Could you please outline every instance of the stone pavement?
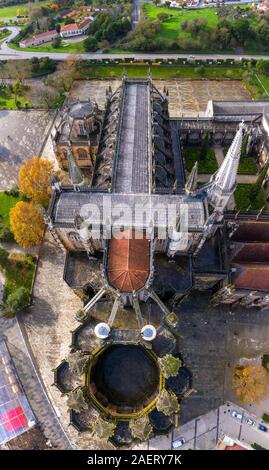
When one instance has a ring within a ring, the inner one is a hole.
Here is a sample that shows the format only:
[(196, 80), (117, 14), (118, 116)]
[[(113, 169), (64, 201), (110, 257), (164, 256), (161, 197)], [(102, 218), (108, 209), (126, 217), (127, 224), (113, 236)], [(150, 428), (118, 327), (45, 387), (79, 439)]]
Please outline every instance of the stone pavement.
[[(250, 98), (249, 94), (244, 86), (242, 81), (238, 80), (191, 80), (187, 79), (161, 80), (155, 79), (154, 83), (161, 93), (165, 85), (168, 89), (169, 93), (169, 111), (171, 117), (192, 116), (203, 115), (206, 110), (207, 104), (209, 100), (241, 100)], [(71, 99), (79, 99), (84, 100), (90, 98), (95, 99), (101, 108), (105, 106), (105, 92), (109, 85), (111, 86), (113, 91), (121, 84), (120, 80), (94, 80), (84, 81), (76, 81), (71, 91)]]
[(66, 404), (66, 397), (62, 397), (60, 391), (52, 385), (54, 379), (52, 370), (69, 354), (69, 346), (71, 342), (71, 335), (70, 331), (75, 329), (79, 324), (74, 318), (75, 313), (82, 305), (80, 300), (63, 280), (63, 275), (65, 255), (53, 242), (48, 233), (42, 248), (34, 289), (33, 305), (22, 315), (21, 319), (41, 377), (49, 397), (65, 431), (75, 448), (84, 449), (93, 449), (111, 448), (110, 444), (103, 443), (89, 433), (79, 434), (69, 423), (69, 417)]
[(0, 184), (0, 190), (6, 190), (17, 184), (18, 170), (25, 160), (30, 159), (35, 155), (39, 155), (42, 150), (43, 144), (49, 134), (51, 125), (56, 111), (51, 111), (29, 110), (25, 111), (1, 110), (0, 113), (0, 173), (1, 177)]

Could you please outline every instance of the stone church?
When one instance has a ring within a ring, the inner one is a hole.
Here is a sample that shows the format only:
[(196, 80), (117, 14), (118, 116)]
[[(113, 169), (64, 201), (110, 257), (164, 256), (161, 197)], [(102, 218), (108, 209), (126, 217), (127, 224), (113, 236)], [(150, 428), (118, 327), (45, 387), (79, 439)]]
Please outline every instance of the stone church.
[[(191, 289), (212, 290), (213, 303), (236, 303), (263, 308), (269, 307), (269, 218), (266, 212), (237, 213), (226, 210), (227, 204), (236, 187), (236, 179), (243, 137), (248, 132), (252, 139), (252, 145), (260, 142), (259, 130), (253, 116), (240, 112), (229, 121), (212, 115), (198, 123), (170, 119), (168, 109), (168, 93), (158, 91), (150, 77), (146, 79), (124, 78), (120, 87), (114, 92), (108, 89), (105, 109), (101, 110), (92, 102), (77, 102), (64, 109), (61, 120), (53, 137), (55, 152), (61, 168), (69, 171), (71, 185), (61, 185), (57, 178), (52, 179), (53, 192), (49, 209), (44, 216), (53, 237), (66, 254), (64, 280), (84, 301), (87, 312), (104, 296), (114, 300), (110, 321), (111, 326), (120, 305), (134, 307), (138, 320), (141, 316), (140, 303), (151, 299), (167, 314), (166, 301), (179, 302)], [(207, 184), (199, 185), (197, 164), (186, 178), (182, 149), (187, 136), (201, 135), (204, 129), (215, 134), (222, 121), (223, 137), (231, 145), (223, 162)], [(140, 207), (140, 217), (134, 217), (136, 206)], [(170, 207), (173, 213), (173, 221), (168, 220)]]

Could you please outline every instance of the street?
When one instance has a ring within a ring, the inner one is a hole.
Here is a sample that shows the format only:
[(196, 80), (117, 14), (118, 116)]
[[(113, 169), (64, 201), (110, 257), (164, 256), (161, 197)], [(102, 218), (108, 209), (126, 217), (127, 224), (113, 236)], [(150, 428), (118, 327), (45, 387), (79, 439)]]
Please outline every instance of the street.
[[(9, 41), (17, 35), (19, 31), (19, 27), (8, 27), (12, 34), (4, 41), (0, 47), (0, 59), (4, 60), (11, 59), (21, 60), (26, 59), (48, 57), (57, 60), (64, 60), (72, 55), (71, 53), (53, 52), (31, 52), (23, 50), (15, 50), (10, 47), (7, 41)], [(107, 60), (111, 59), (115, 60), (125, 58), (142, 59), (146, 60), (163, 59), (174, 59), (183, 58), (187, 59), (190, 58), (190, 54), (162, 53), (159, 54), (155, 53), (138, 53), (134, 52), (133, 54), (94, 53), (73, 54), (75, 59), (85, 59), (83, 60), (92, 59)], [(269, 55), (263, 54), (259, 55), (249, 54), (243, 54), (239, 55), (233, 54), (216, 54), (202, 53), (191, 56), (192, 60), (196, 59), (205, 60), (214, 60), (223, 59), (221, 60), (233, 59), (237, 61), (241, 61), (241, 58), (246, 60), (257, 59), (269, 60)]]

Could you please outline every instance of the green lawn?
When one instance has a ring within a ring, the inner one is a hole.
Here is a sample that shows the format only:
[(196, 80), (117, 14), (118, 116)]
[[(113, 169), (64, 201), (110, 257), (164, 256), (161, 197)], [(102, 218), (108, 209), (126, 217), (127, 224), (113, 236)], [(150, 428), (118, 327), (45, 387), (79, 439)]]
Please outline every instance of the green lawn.
[[(241, 156), (241, 157), (238, 170), (238, 174), (243, 175), (256, 175), (258, 171), (257, 165), (255, 159), (251, 157), (246, 156), (244, 157)], [(224, 156), (225, 156), (229, 148), (230, 147), (224, 147), (223, 150)]]
[(234, 194), (235, 200), (235, 204), (237, 209), (246, 210), (250, 206), (252, 210), (260, 210), (265, 204), (266, 203), (264, 193), (261, 187), (255, 199), (253, 199), (253, 187), (256, 185), (246, 184), (238, 184), (236, 190)]
[[(0, 109), (8, 109), (12, 110), (14, 109), (18, 109), (15, 102), (15, 98), (13, 94), (8, 87), (2, 87), (4, 88), (0, 88)], [(18, 99), (20, 103), (20, 107), (23, 108), (29, 106), (29, 103), (26, 96), (22, 94), (18, 96)]]
[[(30, 4), (27, 3), (23, 4), (18, 4), (6, 7), (0, 7), (0, 18), (16, 18), (17, 15), (28, 15), (29, 11), (29, 5)], [(47, 0), (45, 1), (41, 1), (38, 3), (43, 4), (47, 3)]]
[(86, 61), (81, 68), (81, 76), (84, 78), (94, 78), (98, 79), (105, 78), (120, 78), (125, 73), (132, 78), (142, 78), (147, 77), (149, 70), (152, 74), (153, 78), (213, 78), (229, 78), (240, 79), (242, 76), (242, 70), (238, 67), (230, 67), (232, 68), (218, 66), (205, 66), (202, 75), (196, 67), (192, 66), (158, 65), (153, 65), (150, 67), (146, 65), (128, 65), (130, 64), (122, 65), (88, 65)]
[(163, 7), (157, 7), (153, 5), (149, 4), (145, 4), (144, 7), (145, 13), (147, 17), (152, 19), (156, 19), (160, 13), (166, 13), (171, 17), (167, 20), (162, 22), (161, 29), (160, 33), (158, 34), (157, 38), (162, 39), (167, 39), (171, 41), (176, 41), (179, 37), (183, 38), (187, 38), (191, 37), (189, 32), (183, 30), (181, 27), (182, 22), (190, 20), (205, 18), (208, 20), (207, 28), (211, 28), (217, 26), (218, 23), (217, 10), (216, 8), (206, 8), (194, 10), (178, 9), (174, 9)]
[(1, 260), (0, 268), (4, 275), (5, 280), (3, 300), (5, 302), (10, 294), (20, 287), (25, 287), (30, 295), (33, 277), (36, 263), (36, 259), (30, 255), (19, 253), (13, 253), (5, 260)]
[(9, 213), (11, 208), (13, 208), (20, 199), (19, 195), (18, 197), (7, 194), (4, 192), (0, 192), (0, 219), (2, 223), (5, 227), (9, 228)]
[(184, 152), (186, 167), (187, 171), (190, 172), (194, 165), (197, 160), (198, 162), (198, 172), (201, 174), (213, 174), (218, 168), (214, 150), (215, 149), (209, 148), (205, 159), (201, 159), (201, 145), (188, 145), (184, 147)]
[(243, 157), (245, 158), (241, 158), (238, 171), (238, 174), (252, 175), (256, 175), (257, 173), (257, 167), (256, 163), (254, 159), (250, 157)]
[(216, 26), (218, 22), (218, 18), (216, 14), (216, 8), (206, 8), (202, 10), (193, 10), (193, 11), (182, 9), (173, 9), (162, 7), (157, 7), (153, 5), (149, 4), (145, 4), (144, 7), (146, 15), (147, 16), (152, 19), (156, 19), (160, 13), (164, 13), (169, 14), (170, 18), (162, 23), (160, 32), (156, 38), (163, 38), (171, 40), (177, 40), (180, 32), (180, 37), (190, 37), (190, 34), (186, 31), (182, 30), (181, 25), (183, 21), (206, 17), (208, 21), (208, 27)]
[[(38, 46), (33, 47), (35, 46), (24, 48), (23, 47), (23, 51), (38, 52), (55, 52), (62, 53), (60, 52), (73, 53), (81, 53), (85, 52), (84, 44), (84, 40), (78, 43), (74, 43), (68, 44), (64, 41), (62, 41), (62, 45), (58, 48), (54, 48), (50, 43)], [(10, 48), (17, 50), (21, 50), (21, 48), (17, 45), (11, 42), (9, 44)]]

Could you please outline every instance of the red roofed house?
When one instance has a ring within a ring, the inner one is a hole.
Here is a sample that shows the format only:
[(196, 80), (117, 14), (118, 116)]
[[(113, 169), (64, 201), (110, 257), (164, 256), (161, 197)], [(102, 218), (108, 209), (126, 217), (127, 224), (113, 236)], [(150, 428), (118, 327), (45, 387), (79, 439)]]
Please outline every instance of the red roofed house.
[(268, 307), (269, 281), (269, 222), (260, 220), (246, 221), (238, 221), (237, 228), (231, 236), (230, 251), (231, 268), (230, 279), (231, 284), (215, 294), (215, 301), (223, 303), (232, 304), (239, 301), (245, 305), (266, 308)]
[(89, 18), (84, 20), (80, 23), (79, 24), (75, 23), (65, 25), (61, 27), (61, 29), (60, 34), (62, 38), (67, 38), (69, 37), (81, 35), (86, 33), (92, 21), (93, 20)]
[(59, 36), (56, 30), (52, 30), (46, 32), (35, 35), (30, 38), (25, 39), (21, 41), (20, 42), (19, 44), (21, 48), (25, 48), (31, 46), (37, 46), (51, 41), (55, 38)]
[(269, 5), (267, 1), (266, 1), (259, 3), (259, 5), (257, 6), (257, 10), (260, 12), (264, 13), (269, 11)]

